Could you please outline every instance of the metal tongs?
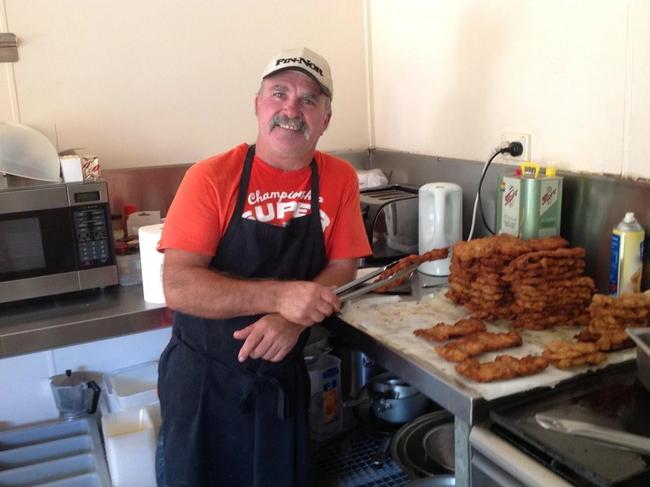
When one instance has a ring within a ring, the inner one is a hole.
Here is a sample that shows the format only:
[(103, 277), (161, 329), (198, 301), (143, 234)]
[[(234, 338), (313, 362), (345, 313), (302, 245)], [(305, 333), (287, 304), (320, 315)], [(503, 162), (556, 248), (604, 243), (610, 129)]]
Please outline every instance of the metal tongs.
[(585, 422), (556, 417), (550, 414), (538, 413), (535, 416), (537, 423), (544, 428), (561, 433), (587, 438), (602, 444), (612, 447), (624, 450), (632, 451), (646, 455), (650, 455), (650, 439), (637, 435), (608, 428)]
[(406, 267), (385, 278), (377, 280), (366, 285), (366, 283), (399, 263), (399, 260), (390, 263), (335, 289), (335, 293), (341, 302), (347, 300), (361, 296), (386, 285), (405, 276), (410, 276), (420, 264), (419, 262), (413, 263)]

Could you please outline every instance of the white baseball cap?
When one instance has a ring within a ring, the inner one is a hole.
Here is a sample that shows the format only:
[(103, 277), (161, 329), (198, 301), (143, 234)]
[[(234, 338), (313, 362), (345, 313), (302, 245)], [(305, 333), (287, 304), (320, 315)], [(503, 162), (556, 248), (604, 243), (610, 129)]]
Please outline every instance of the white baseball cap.
[(305, 47), (286, 50), (282, 51), (274, 55), (267, 65), (262, 75), (262, 80), (273, 74), (282, 71), (290, 69), (300, 71), (308, 75), (316, 81), (320, 86), (325, 95), (332, 99), (333, 95), (333, 82), (329, 65), (327, 61), (317, 53)]

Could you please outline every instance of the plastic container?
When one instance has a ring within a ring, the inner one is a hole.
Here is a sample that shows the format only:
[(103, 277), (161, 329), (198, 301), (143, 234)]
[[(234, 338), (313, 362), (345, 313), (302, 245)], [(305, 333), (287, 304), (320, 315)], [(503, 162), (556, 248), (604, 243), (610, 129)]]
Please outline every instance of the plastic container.
[(114, 412), (138, 409), (158, 402), (157, 390), (158, 364), (157, 360), (120, 369), (104, 374), (104, 383), (110, 411)]
[(60, 160), (55, 148), (47, 137), (41, 133), (27, 126), (11, 122), (0, 122), (0, 172), (33, 179), (55, 182), (60, 181)]
[(118, 279), (119, 285), (124, 286), (138, 285), (142, 283), (141, 259), (139, 253), (132, 253), (134, 254), (120, 255), (116, 256), (118, 275)]
[(342, 427), (341, 380), (341, 359), (331, 355), (323, 354), (307, 361), (307, 365), (311, 387), (309, 419), (313, 438), (319, 440), (325, 439), (340, 432)]
[(128, 411), (121, 411), (102, 416), (102, 428), (108, 464), (113, 486), (118, 487), (156, 487), (155, 464), (156, 438), (153, 423), (146, 408)]

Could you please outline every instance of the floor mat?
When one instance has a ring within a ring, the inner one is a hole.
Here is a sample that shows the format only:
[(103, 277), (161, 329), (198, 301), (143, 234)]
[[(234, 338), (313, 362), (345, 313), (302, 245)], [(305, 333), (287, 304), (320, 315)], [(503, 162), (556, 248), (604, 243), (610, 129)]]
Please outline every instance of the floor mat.
[(382, 436), (363, 434), (357, 432), (315, 448), (312, 463), (312, 477), (314, 487), (383, 487), (402, 486), (409, 482), (409, 476), (402, 471), (397, 463), (388, 457), (381, 468), (376, 468), (373, 463), (379, 450), (384, 444)]

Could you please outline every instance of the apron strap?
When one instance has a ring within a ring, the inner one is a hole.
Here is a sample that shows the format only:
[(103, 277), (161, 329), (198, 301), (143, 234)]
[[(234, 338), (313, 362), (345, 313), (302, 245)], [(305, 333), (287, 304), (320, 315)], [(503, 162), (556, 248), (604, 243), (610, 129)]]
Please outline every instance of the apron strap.
[(315, 159), (312, 159), (310, 164), (311, 172), (311, 208), (312, 216), (316, 215), (319, 223), (320, 223), (320, 216), (319, 193), (319, 176), (317, 166)]
[(253, 160), (255, 153), (255, 144), (249, 146), (245, 159), (241, 177), (235, 209), (232, 217), (237, 219), (235, 221), (240, 219), (242, 215), (249, 183)]
[(266, 388), (270, 386), (275, 390), (277, 398), (276, 412), (279, 419), (283, 420), (287, 418), (291, 417), (292, 413), (289, 402), (287, 401), (285, 388), (277, 378), (264, 374), (251, 372), (244, 369), (236, 369), (228, 366), (212, 357), (207, 356), (185, 341), (181, 338), (179, 333), (174, 330), (173, 335), (180, 345), (181, 345), (205, 362), (206, 361), (229, 374), (237, 373), (245, 382), (245, 390), (239, 405), (241, 412), (248, 413), (254, 405), (256, 399)]
[(286, 394), (284, 388), (278, 380), (274, 377), (261, 374), (257, 374), (253, 378), (252, 382), (246, 387), (246, 391), (240, 402), (240, 411), (248, 414), (254, 405), (256, 398), (263, 392), (266, 387), (271, 386), (275, 388), (277, 395), (276, 412), (279, 419), (283, 420), (292, 416), (292, 411), (290, 410), (289, 403), (286, 399)]

